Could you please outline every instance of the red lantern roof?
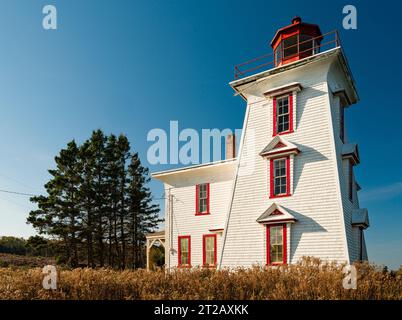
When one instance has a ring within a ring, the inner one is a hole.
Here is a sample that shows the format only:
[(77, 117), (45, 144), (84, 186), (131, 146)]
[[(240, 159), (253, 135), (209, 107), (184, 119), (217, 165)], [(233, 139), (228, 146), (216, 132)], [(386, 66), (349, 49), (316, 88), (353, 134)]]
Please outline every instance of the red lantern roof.
[(313, 24), (302, 22), (302, 21), (301, 17), (297, 16), (292, 19), (291, 24), (278, 30), (270, 43), (273, 48), (277, 46), (275, 45), (279, 39), (283, 36), (291, 36), (291, 35), (299, 33), (308, 34), (314, 37), (318, 37), (322, 35), (322, 34), (318, 25), (317, 24)]

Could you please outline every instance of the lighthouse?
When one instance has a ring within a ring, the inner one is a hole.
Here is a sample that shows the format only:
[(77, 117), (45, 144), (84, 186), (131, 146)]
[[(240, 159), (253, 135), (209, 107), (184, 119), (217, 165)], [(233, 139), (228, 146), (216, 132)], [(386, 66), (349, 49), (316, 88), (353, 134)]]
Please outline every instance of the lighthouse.
[[(221, 266), (249, 265), (256, 261), (272, 265), (297, 262), (302, 256), (315, 256), (325, 261), (350, 262), (368, 259), (363, 230), (369, 226), (367, 210), (359, 207), (358, 194), (359, 186), (353, 169), (360, 163), (357, 143), (348, 138), (345, 111), (359, 100), (354, 81), (337, 32), (322, 34), (318, 25), (303, 22), (300, 17), (295, 17), (290, 24), (278, 30), (271, 41), (273, 51), (272, 68), (266, 70), (266, 64), (258, 59), (253, 60), (254, 65), (247, 71), (247, 63), (236, 68), (236, 80), (230, 83), (236, 93), (245, 99), (247, 106), (242, 145), (238, 158), (238, 168), (234, 179), (233, 194), (226, 222)], [(251, 157), (256, 166), (252, 174), (239, 176), (241, 168)], [(251, 140), (257, 152), (246, 152)], [(256, 62), (262, 64), (262, 70), (257, 72)]]
[(303, 256), (312, 256), (328, 262), (350, 263), (368, 259), (364, 231), (369, 227), (368, 210), (360, 207), (358, 197), (359, 185), (354, 170), (360, 161), (358, 144), (348, 135), (347, 128), (349, 124), (345, 115), (348, 108), (355, 107), (359, 99), (354, 80), (337, 31), (323, 33), (318, 25), (304, 22), (300, 17), (295, 17), (290, 24), (277, 30), (270, 43), (271, 53), (235, 66), (234, 79), (230, 84), (237, 97), (244, 99), (245, 111), (242, 134), (239, 138), (239, 150), (235, 153), (232, 136), (228, 141), (229, 157), (220, 161), (155, 173), (153, 177), (163, 182), (169, 194), (165, 204), (166, 220), (167, 268), (201, 266), (218, 268), (259, 265), (273, 266), (297, 263)]

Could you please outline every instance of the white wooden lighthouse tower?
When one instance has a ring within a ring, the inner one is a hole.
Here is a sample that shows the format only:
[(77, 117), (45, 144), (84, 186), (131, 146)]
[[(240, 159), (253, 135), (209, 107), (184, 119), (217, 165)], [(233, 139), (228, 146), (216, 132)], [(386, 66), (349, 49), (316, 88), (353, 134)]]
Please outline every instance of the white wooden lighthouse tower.
[(294, 263), (304, 256), (314, 256), (327, 261), (350, 262), (367, 259), (363, 230), (369, 226), (367, 210), (359, 208), (358, 195), (359, 186), (353, 173), (354, 167), (360, 163), (357, 144), (348, 140), (344, 111), (359, 100), (354, 81), (336, 31), (322, 35), (319, 26), (302, 22), (297, 16), (290, 25), (278, 30), (271, 43), (274, 52), (271, 70), (262, 59), (256, 59), (235, 68), (236, 80), (230, 83), (236, 93), (246, 100), (247, 108), (237, 166), (234, 176), (232, 196), (229, 203), (223, 238), (220, 266), (248, 266), (256, 263), (272, 265)]
[(255, 59), (235, 67), (235, 80), (230, 83), (236, 94), (244, 99), (247, 105), (239, 151), (235, 153), (233, 136), (228, 140), (225, 160), (155, 173), (153, 177), (163, 182), (169, 195), (165, 203), (166, 268), (199, 266), (210, 267), (230, 267), (260, 265), (277, 265), (295, 263), (304, 256), (315, 256), (325, 261), (350, 262), (367, 259), (367, 255), (363, 230), (369, 226), (367, 210), (359, 208), (358, 193), (359, 187), (353, 172), (354, 167), (360, 162), (357, 144), (350, 141), (346, 131), (345, 110), (359, 101), (353, 78), (336, 32), (322, 34), (318, 26), (302, 22), (297, 16), (290, 25), (278, 30), (271, 43), (273, 54)]

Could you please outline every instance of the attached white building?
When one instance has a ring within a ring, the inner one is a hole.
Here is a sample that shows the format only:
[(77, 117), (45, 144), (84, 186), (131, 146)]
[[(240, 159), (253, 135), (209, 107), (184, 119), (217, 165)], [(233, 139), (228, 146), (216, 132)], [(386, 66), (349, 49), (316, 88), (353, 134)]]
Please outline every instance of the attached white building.
[(357, 144), (349, 141), (345, 129), (344, 110), (357, 102), (358, 98), (353, 78), (336, 32), (322, 34), (318, 26), (302, 22), (300, 17), (292, 19), (292, 24), (279, 30), (271, 42), (274, 52), (270, 63), (265, 62), (266, 56), (235, 67), (235, 80), (230, 83), (235, 92), (247, 102), (247, 106), (239, 150), (235, 158), (233, 135), (229, 137), (226, 160), (156, 173), (152, 176), (163, 182), (167, 197), (165, 208), (166, 267), (196, 266), (227, 267), (294, 263), (304, 256), (314, 256), (326, 261), (349, 262), (367, 259), (367, 255), (363, 230), (369, 226), (367, 209), (359, 208), (358, 193), (359, 188), (352, 170), (360, 162)]

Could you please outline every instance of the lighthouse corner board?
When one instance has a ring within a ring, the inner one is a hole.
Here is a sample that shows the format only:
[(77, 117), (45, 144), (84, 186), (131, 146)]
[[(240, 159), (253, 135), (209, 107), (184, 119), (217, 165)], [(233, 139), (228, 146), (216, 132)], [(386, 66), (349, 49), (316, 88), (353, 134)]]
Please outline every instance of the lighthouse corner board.
[(306, 23), (297, 16), (289, 25), (278, 30), (271, 43), (273, 51), (269, 64), (258, 58), (235, 67), (235, 78), (230, 84), (236, 95), (242, 97), (247, 104), (239, 150), (235, 153), (231, 136), (228, 149), (233, 155), (228, 155), (226, 160), (173, 170), (155, 173), (153, 177), (163, 182), (168, 195), (165, 204), (166, 266), (184, 268), (199, 266), (215, 268), (260, 265), (279, 265), (296, 263), (304, 256), (316, 257), (329, 262), (349, 263), (368, 259), (363, 231), (369, 226), (368, 210), (359, 207), (358, 194), (359, 188), (353, 170), (360, 162), (358, 145), (348, 137), (344, 113), (346, 109), (359, 101), (358, 95), (351, 71), (336, 31), (323, 34), (317, 25)]

